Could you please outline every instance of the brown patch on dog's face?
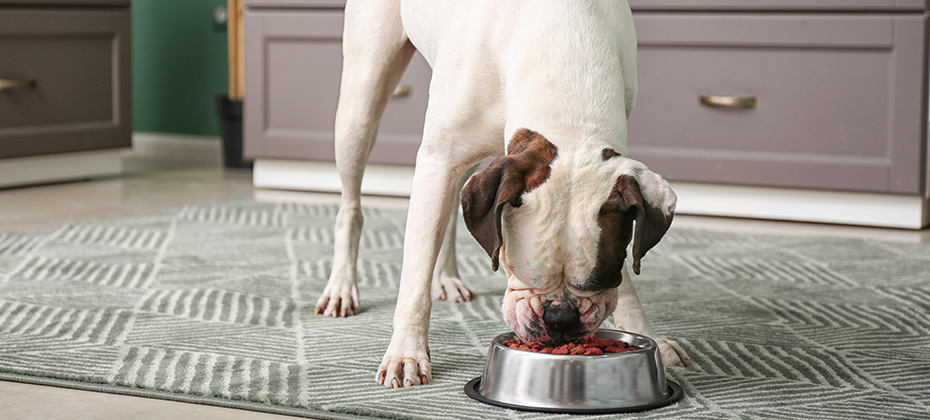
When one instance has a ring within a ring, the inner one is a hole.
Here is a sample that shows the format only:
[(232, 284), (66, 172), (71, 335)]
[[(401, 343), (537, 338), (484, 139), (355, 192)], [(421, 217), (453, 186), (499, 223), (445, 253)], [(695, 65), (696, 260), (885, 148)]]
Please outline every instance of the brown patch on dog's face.
[(597, 217), (597, 222), (601, 230), (597, 247), (598, 251), (596, 265), (590, 276), (584, 284), (582, 290), (597, 291), (616, 287), (620, 285), (622, 278), (621, 273), (626, 257), (626, 250), (633, 237), (633, 227), (639, 210), (642, 205), (641, 199), (642, 195), (639, 187), (634, 178), (624, 175), (619, 178), (614, 189), (601, 207)]
[(528, 129), (523, 128), (516, 131), (508, 146), (507, 156), (513, 158), (515, 167), (524, 171), (525, 177), (525, 185), (524, 192), (529, 192), (541, 185), (549, 178), (551, 171), (550, 165), (557, 155), (557, 147), (539, 133)]
[[(637, 204), (637, 194), (641, 195), (638, 184), (628, 178), (621, 177), (617, 181), (616, 186), (600, 208), (597, 217), (597, 223), (601, 230), (597, 246), (598, 251), (596, 264), (591, 274), (585, 282), (581, 290), (597, 291), (617, 287), (622, 282), (621, 272), (627, 254), (626, 250), (633, 236), (633, 223), (636, 218)], [(602, 149), (601, 157), (604, 162), (622, 155), (610, 147)]]
[(501, 226), (502, 210), (507, 203), (516, 208), (522, 205), (521, 195), (537, 188), (549, 179), (551, 172), (550, 166), (557, 156), (557, 147), (537, 132), (524, 128), (516, 131), (508, 146), (508, 151), (506, 155), (496, 159), (485, 169), (474, 176), (462, 190), (461, 200), (465, 222), (468, 229), (492, 259), (492, 269), (497, 271), (499, 263), (499, 254), (503, 242)]
[(626, 256), (626, 249), (633, 237), (633, 222), (636, 218), (636, 204), (631, 198), (632, 194), (618, 180), (617, 185), (602, 206), (597, 216), (597, 225), (601, 227), (601, 233), (597, 243), (597, 262), (591, 275), (580, 289), (594, 291), (608, 289), (619, 286), (622, 279), (621, 274)]
[(603, 149), (602, 150), (602, 160), (605, 161), (609, 160), (615, 157), (621, 157), (622, 155), (611, 148), (605, 148)]

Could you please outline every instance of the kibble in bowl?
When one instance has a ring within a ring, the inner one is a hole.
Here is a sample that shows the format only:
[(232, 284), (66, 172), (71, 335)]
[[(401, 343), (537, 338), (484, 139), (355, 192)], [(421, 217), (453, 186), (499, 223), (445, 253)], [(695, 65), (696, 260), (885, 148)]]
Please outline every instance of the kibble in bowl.
[(559, 346), (549, 346), (534, 342), (526, 343), (518, 337), (501, 343), (503, 345), (515, 349), (546, 354), (573, 355), (601, 355), (611, 353), (621, 353), (637, 349), (623, 341), (614, 339), (607, 337), (599, 337), (595, 334), (583, 338), (573, 343), (566, 344)]

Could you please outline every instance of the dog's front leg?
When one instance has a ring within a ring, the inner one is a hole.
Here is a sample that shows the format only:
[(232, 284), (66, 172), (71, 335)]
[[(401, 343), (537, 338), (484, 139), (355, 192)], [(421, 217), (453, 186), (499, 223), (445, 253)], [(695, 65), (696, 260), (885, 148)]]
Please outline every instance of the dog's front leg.
[(392, 338), (376, 377), (378, 383), (395, 387), (423, 384), (431, 379), (431, 369), (427, 339), (431, 306), (431, 287), (432, 276), (448, 221), (451, 215), (453, 201), (451, 196), (457, 179), (467, 165), (458, 165), (445, 159), (424, 156), (422, 147), (416, 165), (405, 233), (402, 271), (394, 317)]
[(653, 338), (658, 343), (664, 366), (690, 366), (690, 361), (687, 354), (676, 341), (657, 337), (646, 317), (632, 282), (628, 268), (624, 266), (622, 270), (622, 281), (618, 291), (618, 301), (617, 306), (613, 314), (615, 323), (618, 329), (640, 334)]

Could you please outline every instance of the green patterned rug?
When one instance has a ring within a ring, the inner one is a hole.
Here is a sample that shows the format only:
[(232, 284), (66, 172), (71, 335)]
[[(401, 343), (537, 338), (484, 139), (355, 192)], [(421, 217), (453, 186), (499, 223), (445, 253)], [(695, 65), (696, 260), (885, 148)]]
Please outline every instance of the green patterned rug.
[[(486, 255), (464, 230), (459, 238), (461, 274), (478, 297), (464, 304), (437, 302), (433, 307), (430, 338), (434, 378), (430, 385), (394, 391), (374, 384), (374, 373), (390, 338), (390, 324), (401, 265), (404, 212), (366, 209), (359, 269), (362, 313), (343, 320), (313, 315), (316, 299), (324, 287), (331, 266), (332, 228), (336, 205), (265, 204), (238, 198), (155, 213), (73, 224), (40, 231), (0, 235), (0, 379), (63, 386), (322, 418), (350, 417), (525, 419), (564, 417), (506, 410), (474, 402), (462, 393), (464, 383), (481, 374), (489, 340), (506, 329), (498, 310), (505, 282), (500, 274), (491, 273)], [(674, 229), (648, 257), (636, 286), (656, 331), (678, 340), (692, 357), (693, 367), (668, 369), (669, 377), (682, 385), (686, 397), (672, 406), (623, 418), (767, 419), (772, 418), (930, 418), (930, 246), (829, 238), (773, 237)]]

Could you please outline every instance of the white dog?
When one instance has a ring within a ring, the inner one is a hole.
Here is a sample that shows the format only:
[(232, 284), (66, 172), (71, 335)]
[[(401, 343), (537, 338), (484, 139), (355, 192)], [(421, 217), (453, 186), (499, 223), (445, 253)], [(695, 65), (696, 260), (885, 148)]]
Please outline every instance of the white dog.
[[(612, 313), (619, 328), (654, 337), (624, 266), (627, 245), (633, 241), (633, 269), (638, 275), (641, 257), (662, 238), (672, 220), (676, 198), (666, 182), (642, 164), (626, 157), (627, 121), (636, 95), (636, 41), (631, 12), (626, 0), (577, 1), (403, 0), (348, 0), (345, 10), (344, 65), (335, 128), (336, 163), (342, 183), (341, 206), (336, 220), (333, 271), (316, 311), (333, 317), (357, 314), (356, 263), (361, 226), (360, 183), (385, 105), (415, 50), (421, 51), (433, 69), (422, 143), (418, 152), (406, 228), (402, 273), (393, 323), (393, 336), (376, 376), (379, 383), (396, 387), (427, 383), (432, 375), (427, 338), (432, 298), (467, 302), (473, 295), (458, 277), (454, 250), (455, 220), (452, 216), (460, 198), (467, 227), (491, 257), (493, 270), (502, 267), (508, 278), (502, 313), (507, 324), (525, 340), (555, 343), (571, 341), (593, 332)], [(687, 355), (675, 341), (657, 338), (665, 365), (689, 365)], [(463, 187), (479, 162), (491, 156), (500, 156)]]

